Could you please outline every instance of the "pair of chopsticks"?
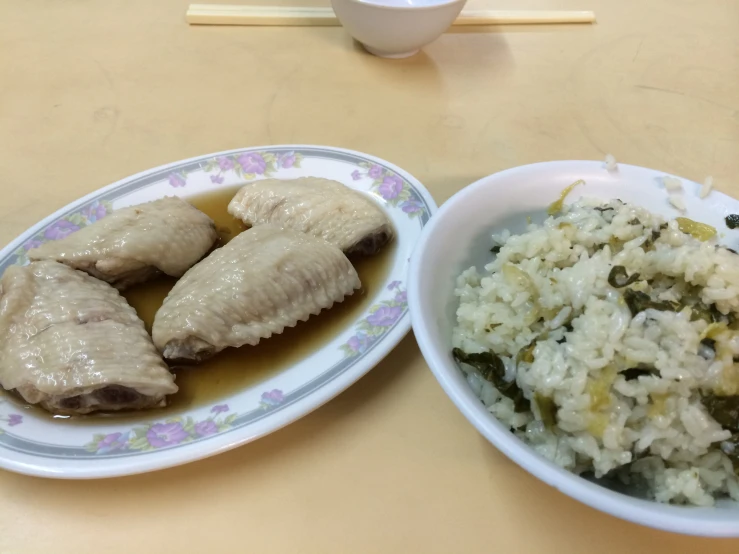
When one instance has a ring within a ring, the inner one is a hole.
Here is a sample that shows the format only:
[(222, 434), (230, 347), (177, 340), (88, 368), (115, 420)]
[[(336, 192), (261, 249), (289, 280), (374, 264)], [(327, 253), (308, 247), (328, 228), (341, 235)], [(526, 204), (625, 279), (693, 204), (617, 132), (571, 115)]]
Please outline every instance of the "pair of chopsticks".
[[(200, 4), (191, 4), (186, 13), (186, 19), (189, 24), (206, 25), (284, 26), (336, 26), (340, 24), (331, 8), (315, 7), (279, 7)], [(479, 10), (477, 11), (463, 11), (453, 24), (457, 26), (472, 25), (555, 24), (578, 23), (593, 23), (596, 15), (591, 11), (549, 11)]]

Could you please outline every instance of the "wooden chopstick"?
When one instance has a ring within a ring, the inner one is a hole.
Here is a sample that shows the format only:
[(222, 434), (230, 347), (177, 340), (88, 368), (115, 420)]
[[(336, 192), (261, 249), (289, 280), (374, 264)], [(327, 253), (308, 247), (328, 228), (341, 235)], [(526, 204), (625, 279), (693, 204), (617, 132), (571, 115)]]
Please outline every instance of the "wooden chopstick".
[(470, 10), (462, 12), (452, 25), (506, 25), (529, 24), (556, 24), (579, 23), (593, 23), (596, 15), (591, 11), (558, 11), (554, 10), (542, 11), (504, 10)]
[[(286, 26), (334, 26), (341, 25), (331, 8), (317, 7), (278, 7), (201, 4), (191, 4), (186, 13), (186, 19), (189, 24), (206, 25)], [(593, 11), (529, 11), (507, 10), (477, 10), (462, 12), (453, 25), (500, 25), (535, 24), (592, 23), (596, 20)]]
[(186, 13), (186, 19), (189, 24), (208, 25), (238, 25), (261, 26), (333, 26), (341, 25), (331, 8), (246, 6), (205, 4), (191, 4)]

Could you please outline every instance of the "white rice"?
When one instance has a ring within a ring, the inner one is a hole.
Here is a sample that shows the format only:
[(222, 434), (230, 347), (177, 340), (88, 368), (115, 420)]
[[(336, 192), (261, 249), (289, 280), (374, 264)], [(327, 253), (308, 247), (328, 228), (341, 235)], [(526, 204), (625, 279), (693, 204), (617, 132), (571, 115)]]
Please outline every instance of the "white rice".
[(713, 178), (709, 175), (705, 180), (700, 190), (699, 194), (700, 198), (706, 198), (710, 194), (713, 189)]
[(617, 170), (617, 162), (614, 156), (610, 154), (607, 154), (605, 158), (605, 167), (607, 171), (612, 172)]
[[(739, 367), (732, 362), (739, 353), (739, 333), (722, 324), (710, 324), (695, 316), (712, 306), (722, 314), (739, 313), (739, 255), (715, 246), (715, 238), (704, 243), (679, 230), (678, 221), (665, 222), (643, 209), (612, 200), (606, 204), (583, 198), (560, 214), (515, 236), (506, 230), (492, 239), (501, 249), (482, 272), (470, 267), (458, 279), (455, 295), (460, 299), (452, 346), (466, 353), (494, 352), (504, 364), (504, 381), (513, 381), (525, 398), (518, 412), (510, 391), (469, 364), (461, 364), (475, 393), (495, 416), (543, 456), (572, 471), (647, 483), (650, 497), (660, 502), (711, 505), (717, 497), (727, 496), (739, 501), (739, 483), (729, 456), (739, 442), (711, 416), (705, 404), (707, 395), (739, 395)], [(646, 292), (654, 302), (679, 302), (678, 311), (648, 308), (633, 315), (625, 299), (626, 290)], [(613, 266), (623, 266), (629, 276), (639, 272), (639, 278), (628, 286), (615, 288), (608, 283)], [(641, 365), (646, 368), (636, 377), (631, 369)]]
[(664, 176), (662, 179), (666, 190), (669, 192), (678, 192), (682, 193), (683, 189), (681, 180), (675, 177), (669, 176)]
[(668, 196), (668, 200), (671, 205), (678, 210), (682, 212), (686, 212), (686, 206), (685, 201), (682, 195), (683, 194), (671, 193)]

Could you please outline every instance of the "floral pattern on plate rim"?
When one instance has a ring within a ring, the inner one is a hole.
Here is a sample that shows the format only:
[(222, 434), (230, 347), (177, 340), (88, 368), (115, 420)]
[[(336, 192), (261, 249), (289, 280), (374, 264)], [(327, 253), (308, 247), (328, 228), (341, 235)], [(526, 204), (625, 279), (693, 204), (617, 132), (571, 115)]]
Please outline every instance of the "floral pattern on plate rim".
[(15, 251), (16, 261), (16, 265), (25, 265), (28, 261), (27, 252), (49, 241), (61, 239), (76, 231), (101, 219), (113, 211), (111, 202), (107, 201), (95, 201), (76, 212), (67, 215), (55, 221), (44, 229), (30, 238), (19, 248)]
[(347, 342), (340, 346), (346, 358), (362, 354), (383, 336), (385, 332), (395, 324), (403, 315), (407, 308), (407, 294), (400, 281), (393, 281), (387, 286), (387, 290), (394, 292), (392, 299), (384, 300), (370, 307), (368, 316), (360, 321), (356, 328), (357, 332)]
[[(301, 153), (293, 151), (278, 153), (264, 151), (260, 152), (245, 152), (229, 155), (223, 155), (209, 159), (202, 164), (200, 169), (207, 173), (212, 184), (223, 184), (226, 174), (231, 173), (244, 180), (253, 180), (259, 176), (266, 177), (271, 177), (277, 172), (283, 169), (300, 168), (304, 157)], [(187, 183), (188, 173), (184, 171), (177, 171), (169, 174), (168, 179), (170, 186), (177, 188), (185, 187)]]
[[(277, 152), (257, 151), (218, 156), (207, 160), (199, 168), (206, 173), (213, 184), (223, 184), (226, 174), (233, 173), (239, 178), (247, 181), (262, 177), (270, 178), (284, 169), (300, 168), (305, 155), (295, 151)], [(392, 207), (399, 208), (411, 218), (419, 217), (425, 210), (424, 203), (402, 177), (378, 164), (370, 162), (359, 162), (356, 169), (351, 173), (352, 180), (357, 181), (368, 178), (372, 180), (370, 190), (380, 196)], [(187, 186), (188, 173), (183, 170), (171, 172), (168, 176), (168, 184), (176, 189)]]
[(106, 434), (95, 434), (90, 442), (83, 446), (87, 451), (98, 454), (108, 454), (113, 452), (154, 450), (189, 442), (230, 429), (238, 414), (232, 413), (225, 416), (221, 415), (229, 411), (228, 404), (221, 404), (211, 407), (209, 417), (196, 422), (192, 417), (173, 417), (162, 422), (150, 423), (136, 426), (127, 431), (117, 432)]
[[(196, 421), (191, 417), (173, 417), (160, 422), (149, 423), (136, 426), (129, 430), (104, 434), (95, 434), (90, 442), (83, 447), (88, 451), (97, 454), (109, 454), (114, 452), (133, 451), (145, 451), (159, 449), (195, 441), (231, 429), (238, 416), (236, 412), (226, 416), (222, 415), (230, 411), (228, 404), (219, 404), (212, 407), (207, 418)], [(259, 409), (267, 411), (281, 405), (285, 400), (285, 394), (280, 389), (272, 389), (261, 394)]]
[[(13, 427), (19, 425), (23, 423), (23, 415), (16, 413), (9, 412), (4, 414), (0, 415), (0, 423), (4, 423), (8, 427)], [(7, 404), (11, 404), (7, 400), (0, 398), (0, 405)], [(3, 434), (6, 430), (0, 427), (0, 434)]]
[(371, 190), (379, 195), (393, 207), (398, 207), (411, 218), (418, 217), (423, 214), (425, 209), (422, 201), (414, 192), (411, 186), (401, 177), (388, 169), (370, 162), (360, 162), (357, 169), (352, 172), (351, 177), (355, 181), (367, 178), (372, 179)]

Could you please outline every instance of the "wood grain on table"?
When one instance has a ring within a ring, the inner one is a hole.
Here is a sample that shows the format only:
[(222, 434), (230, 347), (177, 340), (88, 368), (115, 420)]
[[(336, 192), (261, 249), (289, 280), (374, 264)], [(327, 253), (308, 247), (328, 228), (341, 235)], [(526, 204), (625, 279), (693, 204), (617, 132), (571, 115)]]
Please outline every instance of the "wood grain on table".
[[(0, 28), (0, 242), (5, 244), (32, 224), (80, 196), (123, 177), (160, 164), (224, 149), (279, 143), (325, 144), (360, 150), (394, 162), (422, 180), (440, 204), (460, 188), (485, 175), (512, 166), (551, 159), (602, 159), (607, 152), (624, 162), (656, 168), (700, 181), (712, 174), (718, 190), (739, 196), (739, 1), (625, 0), (521, 0), (509, 5), (470, 1), (468, 8), (583, 9), (596, 11), (597, 25), (454, 29), (409, 60), (391, 61), (368, 56), (339, 28), (261, 28), (189, 27), (183, 19), (188, 0), (111, 0), (107, 2), (27, 0), (4, 3)], [(410, 334), (378, 367), (348, 391), (304, 419), (253, 444), (201, 462), (152, 474), (93, 482), (51, 481), (0, 472), (0, 553), (157, 552), (439, 552), (675, 553), (707, 551), (717, 554), (738, 552), (739, 541), (689, 538), (639, 527), (588, 508), (536, 480), (491, 447), (450, 403), (427, 368)]]

